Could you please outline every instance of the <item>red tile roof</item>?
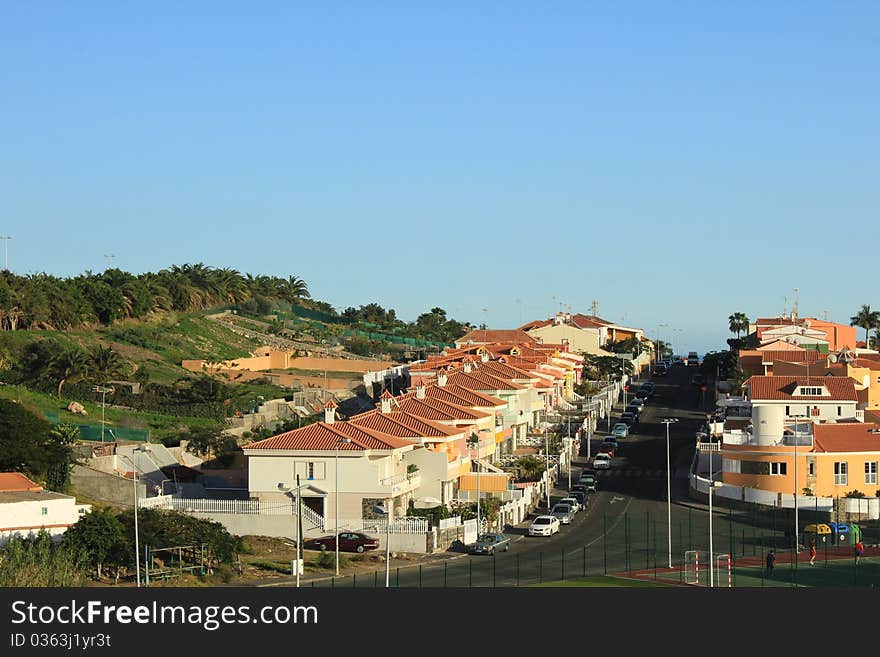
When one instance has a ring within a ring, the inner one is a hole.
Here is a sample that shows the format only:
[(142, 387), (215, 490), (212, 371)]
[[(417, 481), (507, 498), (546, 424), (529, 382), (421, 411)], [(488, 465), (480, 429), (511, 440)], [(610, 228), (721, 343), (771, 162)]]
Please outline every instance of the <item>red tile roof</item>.
[(495, 414), (476, 410), (434, 399), (419, 400), (414, 397), (409, 397), (399, 400), (399, 410), (430, 420), (439, 421), (476, 421), (486, 417), (490, 417)]
[(504, 400), (466, 388), (460, 386), (446, 383), (448, 384), (442, 387), (435, 385), (426, 387), (426, 398), (431, 399), (435, 399), (467, 407), (484, 408), (504, 407), (508, 404)]
[(880, 410), (865, 410), (865, 423), (871, 422), (880, 425)]
[(524, 331), (528, 331), (537, 328), (542, 328), (548, 326), (552, 324), (552, 320), (534, 320), (523, 325), (518, 329)]
[(43, 490), (41, 486), (24, 475), (17, 472), (0, 472), (0, 492), (34, 492)]
[(874, 370), (880, 369), (880, 360), (876, 360), (871, 358), (857, 357), (853, 363), (853, 365), (857, 367), (868, 368)]
[(823, 354), (814, 350), (769, 350), (760, 352), (762, 355), (764, 363), (772, 362), (778, 360), (789, 362), (809, 362), (827, 359), (828, 354)]
[[(817, 401), (844, 400), (857, 401), (855, 386), (855, 381), (849, 377), (825, 376), (796, 377), (792, 376), (752, 376), (743, 383), (749, 386), (749, 395), (752, 400), (813, 400)], [(827, 387), (831, 397), (793, 395), (794, 390), (799, 386)]]
[[(880, 425), (872, 423), (857, 423), (815, 424), (813, 428), (814, 446), (812, 452), (880, 452)], [(873, 430), (879, 430), (876, 434), (869, 432)]]
[(522, 385), (481, 370), (468, 373), (461, 370), (450, 373), (446, 382), (479, 391), (500, 390), (518, 390), (525, 389), (529, 386)]
[(510, 341), (516, 343), (531, 343), (535, 342), (534, 338), (523, 331), (519, 329), (497, 329), (493, 330), (481, 329), (471, 331), (462, 337), (455, 340), (456, 344), (465, 344), (469, 342), (476, 343), (484, 343), (505, 342)]
[(350, 423), (355, 425), (402, 438), (422, 437), (429, 438), (444, 438), (463, 434), (463, 430), (452, 428), (448, 425), (443, 425), (412, 414), (400, 411), (393, 411), (389, 413), (383, 413), (377, 409), (357, 415), (351, 418)]
[(512, 380), (529, 380), (535, 378), (533, 374), (523, 369), (519, 368), (507, 363), (502, 363), (498, 361), (489, 361), (481, 364), (481, 371), (487, 371), (495, 376)]
[[(385, 450), (400, 448), (413, 445), (411, 441), (370, 429), (357, 426), (349, 422), (342, 421), (329, 424), (320, 422), (273, 436), (249, 445), (244, 445), (244, 449), (312, 451), (326, 450), (330, 451)], [(339, 441), (347, 437), (351, 442), (345, 444)]]

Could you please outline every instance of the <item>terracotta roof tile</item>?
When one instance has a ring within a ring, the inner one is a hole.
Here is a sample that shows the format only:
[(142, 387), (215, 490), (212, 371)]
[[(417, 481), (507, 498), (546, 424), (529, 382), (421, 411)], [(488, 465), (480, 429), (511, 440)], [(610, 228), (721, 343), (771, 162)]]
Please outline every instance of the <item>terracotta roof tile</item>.
[(827, 360), (828, 354), (823, 354), (814, 350), (770, 350), (760, 352), (765, 363), (779, 360), (789, 362), (809, 362), (823, 360)]
[(462, 434), (463, 430), (440, 424), (417, 416), (413, 414), (400, 411), (393, 411), (389, 413), (373, 410), (351, 417), (350, 423), (361, 427), (365, 427), (389, 435), (405, 438), (423, 437), (428, 438), (444, 438)]
[(41, 486), (24, 475), (18, 472), (0, 472), (0, 492), (34, 492), (43, 490)]
[[(816, 376), (804, 377), (786, 376), (753, 376), (745, 381), (743, 385), (749, 385), (749, 395), (752, 400), (813, 400), (817, 401), (828, 400), (846, 400), (857, 401), (855, 382), (852, 378), (831, 376), (824, 377)], [(828, 389), (831, 397), (792, 395), (798, 385), (818, 387), (823, 386)]]
[(515, 383), (507, 379), (504, 379), (483, 371), (472, 371), (470, 374), (460, 370), (449, 374), (447, 382), (456, 385), (480, 391), (483, 390), (518, 390), (528, 388), (526, 386)]
[(454, 404), (450, 404), (436, 399), (430, 399), (420, 400), (412, 397), (400, 400), (400, 410), (427, 419), (437, 421), (474, 421), (494, 415), (487, 412), (471, 409)]
[[(336, 450), (343, 451), (384, 450), (400, 448), (413, 445), (413, 442), (367, 428), (357, 426), (349, 422), (341, 421), (330, 424), (319, 422), (258, 441), (244, 446), (244, 449), (289, 450), (302, 451)], [(351, 443), (340, 443), (341, 438), (349, 438)]]
[[(814, 446), (812, 452), (870, 452), (875, 451), (880, 452), (880, 425), (866, 422), (862, 423), (857, 423), (815, 424), (813, 428)], [(870, 430), (878, 430), (878, 433), (870, 433)]]
[(480, 329), (471, 331), (462, 337), (455, 340), (456, 344), (465, 344), (469, 342), (476, 343), (490, 343), (506, 341), (511, 341), (519, 343), (530, 343), (534, 342), (534, 338), (523, 331), (519, 329)]

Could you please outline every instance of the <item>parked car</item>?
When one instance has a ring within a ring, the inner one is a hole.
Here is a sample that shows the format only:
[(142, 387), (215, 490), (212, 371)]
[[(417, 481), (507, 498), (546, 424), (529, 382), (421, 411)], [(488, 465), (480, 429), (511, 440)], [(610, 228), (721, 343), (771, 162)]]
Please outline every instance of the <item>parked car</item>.
[(653, 376), (664, 376), (668, 374), (668, 369), (665, 363), (659, 363), (654, 366), (653, 372)]
[(569, 495), (582, 494), (585, 498), (588, 491), (587, 485), (583, 483), (577, 483), (572, 485), (569, 491)]
[(552, 515), (540, 515), (534, 519), (528, 529), (528, 536), (551, 536), (560, 531), (560, 523), (559, 519)]
[(645, 404), (645, 399), (636, 397), (628, 403), (628, 406), (637, 406), (639, 411), (643, 411)]
[(570, 505), (568, 504), (558, 503), (553, 506), (550, 514), (558, 519), (561, 524), (570, 524), (574, 514)]
[(653, 393), (653, 389), (649, 389), (642, 387), (636, 393), (636, 398), (645, 400), (650, 397)]
[(571, 496), (560, 499), (560, 504), (568, 504), (571, 508), (573, 514), (577, 514), (582, 506), (579, 500), (572, 496)]
[(627, 424), (621, 422), (614, 425), (612, 429), (611, 435), (618, 438), (624, 438), (628, 437), (629, 433), (629, 428)]
[(699, 366), (700, 362), (698, 352), (692, 351), (688, 354), (686, 362), (687, 366)]
[(470, 546), (469, 551), (472, 554), (492, 554), (497, 551), (508, 551), (510, 546), (510, 539), (503, 534), (497, 533), (485, 534), (478, 537), (475, 543)]
[[(379, 546), (379, 541), (375, 538), (359, 532), (339, 532), (339, 551), (356, 552), (361, 553), (367, 550), (377, 549)], [(303, 546), (306, 549), (319, 550), (336, 550), (335, 536), (331, 535), (303, 541)]]
[(621, 414), (620, 418), (620, 422), (627, 424), (629, 426), (631, 426), (637, 422), (637, 418), (632, 412), (626, 411)]
[[(587, 504), (587, 495), (586, 490), (570, 490), (569, 493), (570, 498), (574, 499), (578, 502), (581, 509), (585, 509)], [(575, 485), (580, 486), (582, 485)], [(573, 488), (576, 486), (571, 487)]]
[(625, 412), (632, 413), (633, 417), (637, 419), (640, 415), (641, 411), (640, 405), (630, 403), (625, 407)]
[(594, 458), (593, 463), (593, 467), (597, 469), (610, 469), (611, 465), (611, 456), (606, 453), (598, 453)]
[(581, 474), (578, 483), (586, 486), (587, 491), (596, 492), (598, 488), (597, 478), (595, 474)]
[[(607, 442), (603, 442), (599, 448), (598, 455), (607, 454), (609, 458), (614, 456), (617, 449), (616, 443)], [(594, 461), (594, 468), (597, 468)]]

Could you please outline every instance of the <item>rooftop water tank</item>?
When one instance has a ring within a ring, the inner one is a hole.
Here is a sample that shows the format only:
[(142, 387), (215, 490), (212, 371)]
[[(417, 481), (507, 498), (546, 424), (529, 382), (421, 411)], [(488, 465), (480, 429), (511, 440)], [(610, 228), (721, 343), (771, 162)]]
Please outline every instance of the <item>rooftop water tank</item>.
[(785, 415), (783, 406), (779, 405), (757, 405), (752, 408), (753, 437), (757, 445), (773, 445), (778, 443), (783, 436)]

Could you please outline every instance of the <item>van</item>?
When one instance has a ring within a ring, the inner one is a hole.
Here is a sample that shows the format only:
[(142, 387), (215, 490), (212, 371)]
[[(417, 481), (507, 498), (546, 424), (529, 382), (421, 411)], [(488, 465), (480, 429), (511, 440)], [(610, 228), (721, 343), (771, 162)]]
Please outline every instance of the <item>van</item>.
[(696, 351), (691, 351), (688, 355), (686, 363), (687, 363), (687, 366), (699, 366), (699, 357)]

